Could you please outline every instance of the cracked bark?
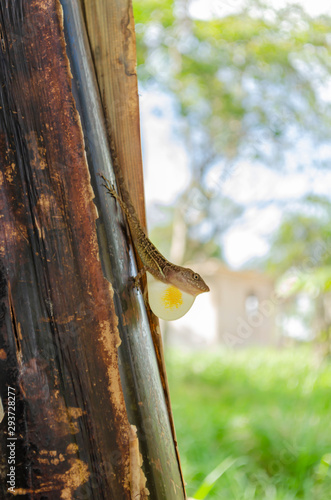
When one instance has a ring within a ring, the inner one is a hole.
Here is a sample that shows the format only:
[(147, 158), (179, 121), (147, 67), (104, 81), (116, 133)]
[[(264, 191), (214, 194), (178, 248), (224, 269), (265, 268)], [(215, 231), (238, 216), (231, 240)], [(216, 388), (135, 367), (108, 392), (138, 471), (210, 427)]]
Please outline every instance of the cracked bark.
[[(146, 231), (146, 226), (140, 136), (139, 109), (138, 90), (136, 68), (136, 49), (134, 21), (131, 0), (81, 0), (84, 9), (91, 49), (106, 120), (108, 134), (114, 142), (124, 178), (140, 220)], [(176, 474), (178, 485), (180, 480), (185, 491), (177, 445), (164, 358), (163, 346), (158, 319), (152, 312), (147, 303), (147, 312), (155, 350), (170, 423), (177, 457), (179, 477)], [(141, 269), (141, 260), (136, 252), (137, 267)], [(146, 279), (143, 286), (146, 287)]]
[(112, 177), (111, 164), (103, 115), (77, 0), (10, 0), (0, 4), (1, 55), (0, 122), (0, 393), (4, 412), (1, 423), (0, 496), (6, 499), (8, 466), (8, 385), (15, 390), (15, 492), (19, 498), (50, 499), (92, 498), (117, 500), (136, 498), (175, 499), (184, 497), (165, 399), (142, 297), (128, 286), (134, 261), (121, 216), (104, 192), (97, 175), (100, 170)]

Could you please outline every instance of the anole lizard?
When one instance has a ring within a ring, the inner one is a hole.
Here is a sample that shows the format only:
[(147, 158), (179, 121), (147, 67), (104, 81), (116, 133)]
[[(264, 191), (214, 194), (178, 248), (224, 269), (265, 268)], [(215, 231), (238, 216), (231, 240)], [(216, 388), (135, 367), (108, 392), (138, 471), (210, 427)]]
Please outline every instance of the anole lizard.
[(159, 252), (155, 246), (146, 235), (141, 225), (122, 176), (118, 162), (117, 156), (112, 147), (112, 156), (113, 164), (117, 179), (119, 184), (121, 195), (117, 192), (112, 184), (102, 174), (101, 176), (104, 182), (104, 186), (110, 195), (116, 199), (126, 216), (129, 226), (133, 242), (143, 264), (143, 268), (139, 272), (135, 279), (135, 284), (137, 284), (141, 276), (147, 271), (153, 275), (158, 280), (164, 283), (172, 285), (194, 297), (204, 292), (208, 292), (209, 288), (199, 274), (190, 269), (176, 265), (170, 262)]

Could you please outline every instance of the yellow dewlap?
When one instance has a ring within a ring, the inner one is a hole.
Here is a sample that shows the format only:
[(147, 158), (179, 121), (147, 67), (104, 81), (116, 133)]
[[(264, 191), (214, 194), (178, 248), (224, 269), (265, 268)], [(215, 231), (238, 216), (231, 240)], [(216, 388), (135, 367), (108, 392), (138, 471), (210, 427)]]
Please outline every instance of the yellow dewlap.
[(183, 304), (182, 291), (177, 288), (173, 286), (168, 286), (165, 291), (162, 297), (161, 298), (166, 308), (172, 309), (175, 308), (177, 309)]
[(150, 306), (155, 315), (162, 319), (169, 321), (178, 319), (186, 314), (191, 307), (195, 299), (195, 297), (180, 290), (172, 285), (166, 284), (154, 278), (151, 274), (147, 272), (148, 293)]

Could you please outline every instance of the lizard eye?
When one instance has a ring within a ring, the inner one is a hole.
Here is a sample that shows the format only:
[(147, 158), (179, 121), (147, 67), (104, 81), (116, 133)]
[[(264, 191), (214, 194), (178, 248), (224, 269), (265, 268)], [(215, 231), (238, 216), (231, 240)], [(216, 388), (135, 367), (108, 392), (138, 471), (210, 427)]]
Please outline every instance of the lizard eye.
[(199, 275), (195, 273), (193, 276), (194, 281), (195, 280), (198, 280), (200, 278)]

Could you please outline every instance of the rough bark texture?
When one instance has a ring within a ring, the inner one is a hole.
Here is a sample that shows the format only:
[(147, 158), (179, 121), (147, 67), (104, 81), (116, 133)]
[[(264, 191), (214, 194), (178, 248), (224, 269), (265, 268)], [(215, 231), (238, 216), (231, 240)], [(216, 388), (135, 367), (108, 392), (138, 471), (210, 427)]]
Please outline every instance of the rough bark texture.
[(131, 0), (81, 0), (83, 5), (90, 44), (99, 87), (106, 118), (108, 133), (115, 144), (122, 171), (142, 225), (146, 228), (143, 181), (142, 158), (141, 152), (138, 91), (136, 68), (136, 57), (135, 30)]
[[(10, 0), (0, 3), (0, 68), (1, 76), (0, 99), (0, 393), (0, 498), (7, 498), (8, 445), (15, 437), (15, 493), (19, 499), (143, 499), (149, 496), (154, 499), (182, 499), (185, 495), (178, 467), (168, 414), (142, 296), (130, 286), (134, 260), (122, 217), (113, 200), (107, 196), (97, 174), (101, 171), (109, 177), (113, 176), (103, 115), (77, 0)], [(15, 398), (14, 436), (9, 435), (9, 387)]]
[[(132, 5), (132, 0), (81, 0), (83, 6), (91, 49), (103, 106), (105, 114), (109, 138), (114, 142), (124, 178), (140, 220), (146, 230), (142, 161), (140, 137), (138, 86), (136, 68), (136, 47), (135, 30)], [(177, 446), (164, 359), (163, 344), (158, 320), (146, 303), (149, 322), (158, 362), (159, 371), (166, 401), (168, 414), (176, 450), (179, 470), (181, 474), (180, 460)], [(136, 252), (137, 267), (141, 268), (141, 261)], [(184, 489), (184, 481), (182, 476), (182, 483)]]
[[(57, 0), (37, 0), (26, 2), (9, 2), (0, 6), (3, 39), (1, 65), (2, 74), (0, 148), (1, 156), (0, 191), (1, 232), (0, 237), (2, 315), (1, 328), (1, 386), (3, 402), (7, 399), (5, 383), (16, 389), (16, 492), (36, 498), (73, 498), (73, 492), (87, 493), (87, 498), (130, 498), (130, 426), (127, 416), (119, 373), (117, 348), (120, 342), (111, 286), (104, 278), (99, 258), (95, 226), (97, 215), (93, 199), (80, 122), (71, 90), (71, 75), (65, 48), (61, 6)], [(3, 479), (7, 474), (6, 453), (1, 453)], [(1, 432), (2, 446), (6, 451), (6, 435)]]

